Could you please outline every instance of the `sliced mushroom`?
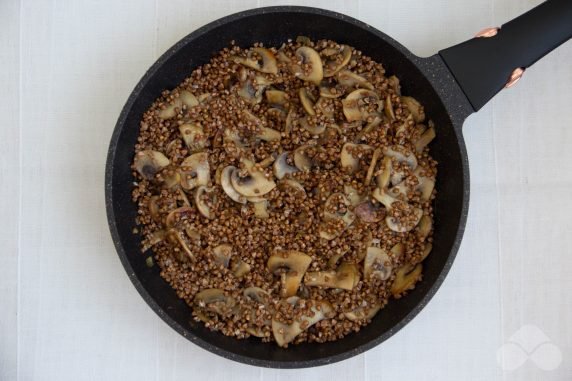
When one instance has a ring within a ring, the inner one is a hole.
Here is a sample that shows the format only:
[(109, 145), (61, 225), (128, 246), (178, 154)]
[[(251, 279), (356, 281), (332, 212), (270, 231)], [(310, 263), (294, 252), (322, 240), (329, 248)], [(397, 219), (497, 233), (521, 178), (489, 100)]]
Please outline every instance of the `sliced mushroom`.
[(397, 270), (395, 279), (393, 285), (392, 283), (391, 291), (394, 297), (399, 297), (406, 291), (412, 289), (417, 281), (420, 280), (422, 273), (422, 267), (421, 263), (414, 265), (408, 263), (404, 265)]
[(293, 108), (291, 108), (288, 113), (286, 117), (284, 131), (286, 135), (289, 135), (292, 130), (293, 123), (296, 116), (296, 113)]
[(233, 249), (231, 244), (220, 244), (213, 249), (213, 256), (215, 263), (225, 268), (228, 268), (232, 254)]
[(335, 105), (333, 100), (329, 98), (321, 97), (320, 97), (316, 103), (314, 105), (318, 115), (319, 114), (320, 114), (330, 119), (331, 120), (334, 118), (335, 114)]
[(350, 203), (343, 193), (336, 192), (330, 195), (327, 199), (324, 204), (324, 219), (341, 219), (349, 210)]
[(168, 166), (162, 171), (159, 176), (162, 181), (162, 185), (167, 189), (171, 190), (175, 190), (179, 187), (181, 179), (180, 173), (177, 169), (172, 166)]
[(336, 83), (332, 83), (322, 82), (319, 87), (319, 92), (321, 97), (333, 99), (338, 98), (344, 95), (345, 90), (344, 86), (341, 85)]
[(195, 190), (194, 199), (196, 207), (200, 214), (209, 219), (214, 219), (215, 216), (210, 204), (216, 205), (216, 198), (210, 197), (210, 200), (208, 202), (205, 200), (206, 196), (214, 196), (214, 188), (201, 185)]
[(341, 155), (341, 166), (350, 173), (355, 173), (359, 168), (359, 158), (365, 151), (369, 151), (373, 149), (371, 146), (363, 144), (346, 143), (342, 148)]
[(354, 212), (358, 218), (362, 221), (366, 223), (374, 223), (380, 221), (386, 217), (386, 213), (385, 209), (381, 207), (380, 203), (373, 203), (369, 200), (368, 200), (359, 204), (354, 208)]
[(343, 263), (338, 268), (336, 271), (329, 271), (307, 272), (304, 279), (304, 284), (307, 286), (314, 286), (326, 288), (333, 288), (347, 290), (352, 290), (359, 281), (359, 272), (355, 264)]
[(171, 103), (166, 107), (160, 110), (158, 114), (159, 118), (164, 120), (169, 119), (175, 117), (177, 113), (177, 109), (180, 109), (182, 106), (182, 101), (180, 97), (179, 98), (175, 98), (173, 102)]
[(225, 295), (224, 290), (212, 288), (210, 289), (206, 289), (196, 294), (194, 300), (195, 304), (198, 308), (209, 312), (213, 312), (223, 316), (226, 316), (236, 312), (237, 310), (236, 300), (229, 296)]
[(381, 280), (386, 280), (390, 277), (393, 268), (391, 263), (391, 259), (388, 254), (385, 250), (379, 247), (372, 246), (367, 248), (366, 255), (364, 261), (364, 278), (368, 278), (373, 277), (377, 278)]
[(281, 293), (282, 297), (287, 297), (295, 295), (300, 285), (302, 279), (312, 259), (311, 257), (301, 252), (291, 250), (287, 251), (278, 252), (270, 256), (267, 266), (270, 271), (275, 274), (281, 274), (282, 288)]
[(259, 127), (257, 134), (254, 136), (261, 140), (269, 142), (274, 141), (280, 141), (281, 139), (281, 134), (279, 131), (266, 127)]
[(429, 235), (433, 227), (432, 220), (429, 216), (425, 215), (420, 219), (420, 221), (417, 227), (417, 235), (420, 239), (421, 241), (425, 241), (426, 239)]
[(436, 136), (435, 128), (433, 127), (429, 127), (420, 137), (415, 143), (415, 148), (418, 153), (422, 152), (423, 150)]
[(333, 76), (345, 67), (349, 63), (352, 56), (352, 48), (346, 45), (341, 45), (340, 49), (335, 52), (335, 54), (328, 55), (328, 57), (325, 61), (324, 64), (323, 77), (329, 77)]
[(288, 95), (283, 91), (272, 89), (268, 90), (266, 90), (265, 94), (268, 103), (273, 106), (285, 107), (288, 102)]
[(272, 320), (272, 329), (274, 337), (278, 345), (282, 347), (286, 347), (288, 343), (292, 341), (301, 333), (316, 323), (328, 317), (334, 310), (330, 303), (325, 301), (312, 301), (313, 305), (311, 309), (312, 316), (307, 315), (303, 316), (289, 325), (280, 322), (276, 320)]
[(381, 150), (379, 149), (375, 149), (369, 166), (368, 169), (364, 183), (367, 187), (370, 184), (375, 170), (377, 162), (381, 154)]
[(306, 153), (306, 149), (313, 148), (313, 146), (306, 145), (302, 145), (297, 148), (294, 152), (294, 163), (297, 168), (303, 172), (307, 172), (311, 170), (314, 165), (312, 158)]
[(240, 57), (234, 57), (235, 62), (236, 62), (264, 73), (273, 74), (278, 74), (278, 68), (276, 58), (272, 52), (268, 49), (257, 47), (259, 48), (254, 48), (249, 51), (246, 58)]
[[(385, 191), (379, 188), (376, 188), (372, 195), (375, 199), (382, 203), (386, 208), (390, 212), (385, 219), (387, 226), (393, 231), (400, 233), (407, 232), (413, 229), (419, 222), (423, 214), (423, 210), (413, 206), (406, 202), (398, 200), (390, 195)], [(398, 207), (403, 220), (396, 218), (391, 214), (391, 210), (396, 207)]]
[(400, 163), (405, 163), (411, 170), (415, 170), (418, 165), (417, 159), (413, 153), (405, 148), (400, 146), (394, 146), (390, 147), (387, 147), (383, 149), (384, 156), (388, 156), (394, 159)]
[(195, 214), (195, 210), (188, 206), (184, 206), (173, 210), (169, 212), (165, 220), (165, 224), (167, 228), (171, 228), (177, 226), (186, 221), (190, 220)]
[(406, 197), (408, 192), (415, 191), (420, 192), (422, 201), (426, 201), (430, 199), (435, 185), (435, 180), (431, 177), (423, 176), (423, 167), (417, 167), (413, 174), (411, 175), (415, 177), (415, 185), (410, 185), (412, 184), (405, 180), (395, 186), (391, 188), (390, 192), (394, 194), (400, 194)]
[(251, 266), (242, 260), (238, 259), (232, 263), (231, 264), (231, 269), (233, 273), (233, 275), (237, 278), (241, 278), (250, 272)]
[(303, 87), (299, 89), (299, 95), (300, 101), (303, 107), (307, 114), (312, 116), (316, 115), (316, 113), (313, 107), (314, 107), (315, 99), (307, 89)]
[(297, 193), (300, 198), (304, 198), (306, 197), (306, 193), (305, 189), (298, 181), (291, 179), (282, 179), (278, 184), (278, 188), (284, 191), (291, 193)]
[(246, 149), (248, 144), (248, 142), (244, 139), (242, 139), (238, 132), (232, 129), (228, 128), (226, 128), (223, 134), (223, 138), (224, 142), (228, 143), (231, 142), (238, 148), (242, 150)]
[(210, 169), (208, 159), (208, 154), (204, 152), (192, 154), (182, 162), (180, 167), (181, 181), (181, 186), (186, 190), (190, 190), (198, 186), (207, 185), (210, 181)]
[(295, 55), (297, 62), (292, 65), (292, 70), (295, 76), (305, 81), (312, 82), (317, 85), (323, 80), (323, 70), (321, 58), (315, 50), (306, 46), (304, 46), (297, 49)]
[(283, 179), (286, 175), (290, 175), (299, 171), (296, 167), (292, 166), (287, 163), (288, 153), (284, 152), (278, 156), (274, 162), (273, 167), (273, 172), (277, 179)]
[(338, 250), (340, 251), (330, 257), (328, 260), (328, 266), (331, 268), (336, 268), (337, 266), (337, 264), (343, 256), (347, 253), (348, 253), (349, 249), (345, 250), (341, 249)]
[(355, 321), (361, 321), (365, 320), (368, 321), (372, 319), (378, 313), (381, 308), (381, 305), (377, 303), (370, 307), (359, 307), (351, 311), (344, 313), (344, 315), (348, 320)]
[(191, 153), (197, 152), (202, 150), (206, 145), (208, 141), (208, 137), (206, 136), (202, 127), (197, 124), (190, 123), (179, 126), (179, 130), (184, 141)]
[(320, 224), (319, 229), (319, 233), (320, 237), (329, 240), (333, 240), (339, 236), (354, 222), (356, 217), (354, 213), (348, 210), (342, 218), (334, 219), (335, 218), (326, 219)]
[(227, 166), (222, 170), (221, 175), (221, 186), (224, 192), (234, 201), (242, 204), (246, 204), (247, 200), (244, 196), (237, 192), (232, 185), (231, 180), (234, 175), (238, 172), (237, 168), (233, 166)]
[(232, 187), (240, 194), (247, 197), (262, 196), (270, 192), (276, 187), (276, 183), (272, 180), (267, 178), (263, 172), (250, 170), (245, 177), (240, 177), (237, 170), (231, 172), (231, 176), (230, 179)]
[(240, 87), (236, 93), (248, 103), (253, 104), (259, 104), (262, 100), (262, 95), (266, 86), (258, 86), (258, 88), (255, 87), (251, 79), (248, 79), (242, 82)]
[[(174, 245), (178, 246), (178, 248), (182, 249), (189, 259), (193, 261), (195, 260), (195, 255), (191, 250), (188, 244), (182, 235), (182, 233), (174, 229), (170, 229), (167, 233), (166, 238)], [(179, 261), (183, 259), (182, 257), (179, 257)]]
[(160, 217), (160, 208), (158, 203), (159, 197), (160, 196), (155, 195), (150, 197), (147, 204), (149, 212), (151, 216), (154, 221), (159, 221)]
[(394, 110), (393, 105), (390, 94), (388, 94), (385, 101), (384, 106), (384, 108), (385, 116), (392, 121), (396, 119)]
[(362, 141), (366, 135), (372, 131), (380, 125), (382, 121), (381, 117), (376, 115), (371, 122), (366, 125), (366, 127), (361, 130), (356, 136), (356, 137), (355, 141), (358, 142)]
[(361, 88), (369, 90), (373, 90), (374, 88), (372, 84), (365, 78), (348, 70), (343, 70), (337, 73), (337, 80), (339, 84), (345, 87), (350, 89), (355, 88)]
[(154, 179), (155, 175), (161, 170), (169, 165), (170, 163), (169, 159), (159, 151), (149, 150), (139, 151), (135, 156), (134, 163), (134, 167), (139, 174), (144, 178), (150, 180)]
[(262, 304), (266, 304), (270, 295), (268, 292), (263, 289), (259, 287), (249, 287), (245, 289), (244, 288), (243, 293), (244, 297), (258, 303)]
[(401, 103), (407, 107), (411, 113), (416, 123), (422, 123), (425, 119), (425, 114), (423, 106), (418, 102), (415, 98), (407, 96), (401, 96)]
[(419, 260), (421, 261), (425, 260), (428, 256), (432, 250), (432, 246), (433, 247), (431, 243), (427, 243), (424, 248), (421, 259)]
[(365, 200), (365, 196), (359, 193), (357, 189), (352, 186), (348, 185), (344, 185), (344, 193), (352, 206), (356, 206), (361, 203)]
[(380, 102), (378, 95), (374, 91), (363, 89), (359, 89), (352, 92), (342, 101), (343, 111), (344, 115), (349, 122), (366, 120), (369, 117), (376, 114), (379, 108)]
[(264, 219), (271, 217), (268, 211), (268, 201), (266, 200), (262, 200), (264, 201), (253, 202), (254, 210), (254, 214), (257, 218)]
[(305, 118), (300, 118), (299, 121), (300, 125), (311, 134), (314, 135), (319, 135), (323, 133), (326, 129), (326, 125), (324, 124), (310, 124), (307, 117), (303, 117)]
[(387, 156), (385, 156), (382, 161), (382, 170), (376, 177), (376, 179), (377, 187), (381, 189), (386, 189), (390, 182), (390, 180), (392, 169), (392, 162), (391, 157)]

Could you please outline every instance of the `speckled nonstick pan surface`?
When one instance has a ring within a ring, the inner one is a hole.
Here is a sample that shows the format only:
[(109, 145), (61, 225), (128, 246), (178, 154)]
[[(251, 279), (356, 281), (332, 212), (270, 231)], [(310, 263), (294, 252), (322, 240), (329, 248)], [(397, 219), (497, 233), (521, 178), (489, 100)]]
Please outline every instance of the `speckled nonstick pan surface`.
[[(119, 256), (132, 282), (145, 301), (170, 326), (192, 342), (214, 353), (233, 360), (257, 366), (284, 368), (299, 368), (323, 365), (349, 358), (382, 343), (402, 328), (422, 310), (439, 288), (454, 261), (463, 235), (469, 204), (469, 167), (461, 129), (464, 119), (502, 88), (503, 83), (490, 82), (476, 87), (463, 78), (463, 70), (469, 70), (479, 62), (459, 63), (457, 53), (467, 49), (474, 52), (474, 39), (428, 58), (417, 57), (390, 37), (366, 24), (344, 15), (319, 9), (287, 6), (249, 10), (217, 20), (193, 32), (171, 48), (148, 70), (132, 92), (120, 115), (111, 140), (107, 161), (105, 184), (106, 207), (111, 234)], [(425, 106), (426, 114), (436, 123), (437, 137), (431, 145), (432, 156), (439, 162), (436, 188), (434, 244), (432, 254), (424, 261), (424, 278), (408, 296), (391, 302), (362, 330), (341, 340), (322, 344), (306, 343), (283, 349), (272, 343), (262, 343), (256, 338), (238, 340), (207, 329), (191, 319), (191, 309), (160, 276), (158, 267), (147, 268), (141, 249), (141, 236), (133, 234), (137, 209), (131, 199), (133, 177), (130, 168), (142, 115), (163, 90), (174, 88), (198, 66), (207, 63), (213, 55), (233, 41), (246, 48), (256, 42), (262, 42), (267, 46), (279, 46), (288, 39), (304, 35), (316, 40), (325, 38), (353, 46), (384, 65), (389, 76), (395, 74), (400, 78), (403, 92), (415, 97)], [(495, 71), (501, 79), (508, 78), (512, 62)], [(569, 38), (572, 32), (565, 28)], [(543, 54), (556, 46), (550, 46)]]

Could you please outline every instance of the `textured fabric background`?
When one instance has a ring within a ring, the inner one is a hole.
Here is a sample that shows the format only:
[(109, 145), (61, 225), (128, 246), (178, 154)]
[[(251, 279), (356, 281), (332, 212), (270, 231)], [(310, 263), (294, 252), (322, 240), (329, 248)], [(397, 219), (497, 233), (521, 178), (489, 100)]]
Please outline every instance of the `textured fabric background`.
[[(569, 42), (530, 69), (518, 85), (502, 93), (466, 122), (464, 129), (471, 166), (471, 202), (466, 234), (457, 259), (441, 290), (414, 321), (384, 344), (360, 356), (330, 366), (305, 370), (260, 369), (228, 361), (203, 350), (178, 335), (158, 318), (135, 291), (118, 260), (109, 235), (104, 208), (103, 179), (107, 146), (118, 114), (134, 85), (160, 54), (192, 30), (219, 17), (248, 8), (279, 4), (273, 1), (124, 0), (120, 1), (4, 0), (0, 2), (0, 209), (2, 220), (0, 232), (0, 380), (234, 380), (568, 380), (572, 379), (572, 221), (572, 46)], [(394, 37), (418, 55), (425, 56), (466, 39), (484, 27), (498, 25), (538, 4), (539, 0), (456, 0), (346, 1), (293, 1), (334, 10), (359, 18)]]

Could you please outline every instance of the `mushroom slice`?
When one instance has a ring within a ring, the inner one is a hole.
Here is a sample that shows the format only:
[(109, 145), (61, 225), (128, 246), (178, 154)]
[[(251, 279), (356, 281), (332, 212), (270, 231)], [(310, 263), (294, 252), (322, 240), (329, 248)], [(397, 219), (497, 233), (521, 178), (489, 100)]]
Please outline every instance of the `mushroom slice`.
[(322, 97), (321, 96), (315, 104), (315, 109), (321, 114), (326, 117), (330, 119), (333, 119), (335, 115), (335, 104), (333, 100), (329, 98)]
[(173, 102), (171, 103), (166, 107), (160, 110), (158, 114), (159, 118), (164, 120), (169, 119), (170, 119), (176, 116), (177, 112), (176, 111), (182, 107), (182, 101), (179, 96), (179, 98), (175, 98)]
[(311, 308), (312, 316), (305, 315), (300, 318), (289, 325), (280, 322), (274, 319), (272, 321), (272, 329), (274, 337), (278, 345), (282, 347), (286, 347), (288, 343), (292, 341), (302, 332), (318, 322), (328, 317), (334, 310), (330, 303), (326, 301), (312, 301), (313, 306)]
[(384, 281), (388, 279), (391, 275), (392, 269), (393, 269), (390, 258), (387, 252), (379, 247), (371, 246), (367, 248), (366, 255), (364, 261), (364, 278), (374, 277)]
[(345, 90), (344, 86), (337, 84), (322, 82), (319, 87), (319, 92), (321, 97), (325, 98), (329, 98), (333, 99), (341, 97), (344, 94)]
[(285, 120), (285, 124), (284, 131), (286, 135), (289, 135), (292, 130), (292, 128), (293, 122), (296, 116), (296, 113), (293, 108), (291, 108), (288, 113)]
[(286, 175), (290, 175), (299, 171), (296, 167), (289, 165), (287, 162), (288, 152), (283, 152), (278, 156), (274, 162), (273, 167), (273, 172), (277, 179), (283, 179)]
[(376, 180), (377, 186), (380, 189), (386, 189), (390, 182), (390, 180), (392, 169), (392, 162), (391, 157), (385, 155), (382, 161), (382, 166), (383, 170), (376, 176)]
[(169, 212), (165, 220), (165, 224), (167, 228), (172, 228), (176, 226), (179, 226), (182, 222), (190, 220), (195, 213), (194, 209), (188, 206), (184, 206), (173, 210)]
[(363, 153), (364, 151), (368, 151), (374, 149), (371, 146), (363, 144), (346, 143), (342, 148), (341, 155), (341, 164), (342, 168), (346, 169), (350, 173), (355, 173), (359, 168), (359, 158)]
[[(390, 230), (400, 233), (408, 232), (414, 228), (419, 222), (423, 214), (423, 210), (413, 206), (403, 201), (398, 200), (390, 195), (385, 191), (379, 188), (376, 188), (372, 195), (375, 199), (383, 204), (389, 212), (385, 219), (385, 221)], [(404, 220), (399, 219), (390, 212), (395, 208), (399, 208), (400, 216), (404, 217)]]
[(195, 95), (190, 92), (186, 90), (182, 90), (184, 91), (181, 91), (179, 97), (182, 103), (183, 104), (189, 108), (191, 108), (199, 105), (199, 101), (195, 96)]
[(421, 241), (425, 241), (427, 237), (428, 237), (433, 227), (432, 220), (429, 216), (425, 215), (420, 219), (420, 221), (417, 227), (417, 235), (420, 239)]
[(195, 153), (186, 158), (180, 165), (181, 185), (185, 190), (190, 190), (198, 186), (204, 185), (208, 185), (210, 178), (210, 169), (208, 159), (208, 154), (204, 152), (199, 153)]
[(194, 198), (195, 204), (200, 214), (209, 219), (214, 219), (215, 215), (210, 205), (208, 204), (216, 204), (216, 196), (212, 197), (208, 197), (211, 199), (208, 202), (204, 199), (210, 194), (214, 192), (214, 188), (201, 185), (195, 191)]
[(213, 257), (215, 262), (219, 265), (225, 268), (228, 268), (232, 254), (232, 249), (233, 251), (232, 245), (228, 244), (220, 244), (213, 249)]
[(169, 159), (163, 154), (161, 152), (152, 150), (146, 150), (138, 152), (135, 156), (134, 163), (134, 167), (139, 174), (144, 178), (150, 180), (154, 179), (154, 176), (161, 170), (169, 165), (170, 163)]
[(394, 146), (390, 147), (387, 147), (383, 149), (384, 156), (388, 156), (400, 163), (406, 163), (411, 170), (415, 170), (418, 165), (417, 159), (413, 153), (407, 149), (401, 146)]
[(332, 288), (348, 290), (352, 290), (359, 281), (359, 272), (355, 264), (347, 263), (342, 263), (336, 271), (328, 271), (306, 272), (304, 284), (307, 286), (314, 286), (326, 288)]
[(421, 261), (425, 260), (432, 250), (432, 246), (433, 247), (431, 243), (427, 243), (424, 248), (421, 259), (419, 260)]
[(326, 131), (326, 124), (322, 124), (316, 125), (317, 124), (311, 125), (309, 122), (307, 117), (299, 118), (299, 122), (301, 126), (311, 134), (314, 135), (319, 135)]
[(303, 172), (307, 172), (311, 170), (313, 166), (313, 160), (309, 157), (305, 151), (312, 146), (306, 145), (302, 145), (297, 148), (294, 152), (294, 162), (296, 167)]
[(197, 152), (202, 150), (206, 145), (208, 141), (208, 137), (206, 136), (202, 127), (197, 124), (190, 123), (179, 126), (179, 130), (184, 141), (191, 153)]
[(220, 179), (222, 188), (225, 193), (234, 201), (242, 204), (246, 204), (247, 200), (245, 197), (237, 192), (232, 185), (231, 180), (234, 175), (238, 172), (237, 168), (233, 166), (227, 166), (222, 170)]
[(249, 272), (250, 272), (251, 266), (239, 258), (238, 260), (231, 264), (231, 269), (233, 273), (233, 274), (236, 278), (240, 278), (244, 276)]
[(411, 191), (417, 191), (421, 193), (421, 199), (425, 201), (430, 200), (435, 184), (435, 182), (433, 178), (421, 175), (423, 171), (422, 167), (417, 167), (412, 176), (416, 177), (416, 185), (414, 186), (409, 185), (406, 181), (403, 181), (391, 188), (390, 192), (407, 196), (407, 193)]
[(250, 170), (246, 177), (240, 177), (238, 171), (231, 171), (230, 181), (233, 188), (240, 194), (248, 197), (261, 196), (266, 194), (273, 190), (276, 186), (276, 183), (272, 180), (267, 178), (263, 172)]
[(342, 218), (332, 218), (323, 220), (319, 228), (319, 234), (321, 238), (328, 240), (332, 240), (336, 238), (342, 234), (355, 220), (355, 214), (348, 210)]
[(343, 111), (344, 115), (349, 122), (366, 120), (370, 116), (376, 114), (379, 107), (380, 101), (378, 96), (374, 91), (363, 89), (359, 89), (352, 92), (342, 101)]
[(265, 219), (270, 217), (270, 215), (268, 211), (268, 202), (269, 201), (265, 200), (263, 201), (253, 202), (254, 210), (254, 214), (256, 217), (261, 219)]
[(385, 101), (384, 106), (384, 108), (385, 116), (392, 121), (396, 119), (394, 111), (393, 105), (390, 94), (388, 94)]
[(281, 134), (279, 131), (266, 127), (259, 127), (257, 134), (254, 136), (259, 139), (269, 142), (274, 141), (279, 141), (281, 138)]
[(242, 98), (248, 103), (253, 104), (259, 104), (262, 100), (262, 94), (265, 88), (264, 86), (258, 86), (258, 88), (255, 87), (250, 79), (248, 79), (241, 83), (241, 86), (237, 92), (238, 95)]
[(288, 102), (288, 95), (283, 91), (272, 89), (268, 89), (265, 93), (267, 101), (270, 105), (274, 106), (285, 107)]
[(172, 166), (167, 166), (160, 174), (160, 178), (162, 181), (163, 186), (167, 189), (174, 190), (178, 189), (180, 183), (181, 177), (177, 169)]
[(425, 114), (423, 106), (418, 102), (415, 98), (407, 96), (401, 96), (401, 103), (407, 107), (411, 113), (416, 123), (422, 123), (425, 119)]
[(433, 127), (429, 127), (420, 137), (415, 143), (415, 148), (418, 153), (422, 152), (423, 150), (436, 136), (435, 128)]
[(290, 179), (282, 179), (278, 184), (278, 188), (284, 191), (294, 193), (298, 193), (300, 197), (300, 198), (304, 198), (307, 196), (306, 193), (305, 189), (298, 181)]
[(344, 193), (352, 206), (356, 206), (360, 204), (365, 200), (365, 196), (361, 194), (357, 191), (357, 189), (352, 186), (348, 185), (344, 185)]
[(373, 176), (376, 167), (377, 161), (379, 158), (381, 154), (381, 150), (379, 149), (375, 149), (369, 166), (368, 169), (364, 183), (367, 187), (369, 185)]
[(312, 260), (311, 257), (301, 252), (291, 250), (289, 251), (281, 251), (271, 255), (267, 263), (268, 269), (275, 274), (281, 274), (282, 288), (281, 293), (282, 297), (287, 297), (295, 295), (298, 289), (302, 279), (306, 271)]
[(229, 128), (225, 128), (223, 135), (224, 135), (223, 138), (224, 142), (231, 142), (238, 148), (242, 150), (246, 149), (248, 142), (241, 138), (237, 131), (233, 130)]
[(316, 115), (316, 113), (313, 107), (314, 107), (315, 99), (311, 94), (306, 88), (303, 87), (299, 89), (299, 95), (300, 101), (303, 107), (307, 114), (312, 116)]
[(304, 46), (297, 49), (295, 53), (296, 61), (291, 67), (293, 73), (297, 77), (305, 81), (312, 82), (317, 85), (323, 80), (323, 70), (321, 58), (315, 50), (307, 46)]
[(235, 57), (234, 61), (243, 65), (264, 73), (273, 74), (278, 74), (278, 68), (276, 58), (272, 52), (268, 49), (257, 47), (259, 48), (254, 48), (249, 51), (246, 58), (242, 57)]
[(235, 299), (229, 296), (225, 295), (224, 290), (212, 288), (210, 289), (206, 289), (196, 294), (194, 301), (197, 307), (207, 311), (216, 313), (223, 316), (232, 314), (232, 313), (236, 312), (236, 303)]
[(343, 70), (337, 73), (337, 80), (339, 84), (345, 87), (350, 89), (355, 88), (361, 88), (369, 90), (373, 90), (374, 88), (372, 84), (365, 78), (348, 70)]
[(324, 219), (341, 219), (349, 211), (348, 206), (349, 208), (350, 203), (343, 193), (336, 192), (330, 195), (324, 204)]
[[(195, 256), (190, 249), (186, 241), (180, 232), (174, 229), (170, 229), (167, 233), (166, 237), (171, 243), (180, 247), (190, 260), (195, 261)], [(178, 260), (183, 260), (183, 257), (179, 257)]]
[(397, 270), (395, 279), (393, 285), (392, 283), (391, 291), (394, 297), (398, 298), (406, 291), (412, 289), (417, 281), (420, 280), (422, 273), (422, 267), (421, 263), (414, 265), (408, 263), (404, 265)]
[(147, 204), (149, 212), (151, 216), (154, 221), (159, 221), (160, 217), (160, 211), (159, 202), (158, 204), (159, 196), (155, 195), (150, 197)]
[(270, 295), (268, 292), (263, 289), (259, 287), (256, 287), (252, 286), (254, 287), (249, 287), (243, 290), (243, 293), (244, 297), (258, 303), (262, 304), (266, 304)]
[(355, 141), (359, 142), (364, 139), (365, 136), (376, 128), (381, 124), (382, 120), (382, 118), (378, 115), (376, 115), (372, 121), (366, 125), (366, 127), (361, 130), (356, 136)]
[(346, 45), (341, 45), (341, 46), (337, 54), (327, 56), (329, 58), (325, 60), (323, 73), (324, 77), (332, 77), (341, 70), (349, 63), (352, 56), (352, 48)]
[(368, 200), (359, 204), (354, 208), (354, 212), (358, 218), (362, 221), (366, 223), (372, 223), (381, 221), (386, 215), (386, 211), (381, 207), (379, 203), (373, 203), (369, 200)]
[(365, 320), (368, 321), (372, 319), (378, 313), (381, 308), (381, 305), (377, 303), (370, 307), (359, 307), (351, 311), (344, 313), (344, 315), (348, 320), (355, 321), (361, 321)]

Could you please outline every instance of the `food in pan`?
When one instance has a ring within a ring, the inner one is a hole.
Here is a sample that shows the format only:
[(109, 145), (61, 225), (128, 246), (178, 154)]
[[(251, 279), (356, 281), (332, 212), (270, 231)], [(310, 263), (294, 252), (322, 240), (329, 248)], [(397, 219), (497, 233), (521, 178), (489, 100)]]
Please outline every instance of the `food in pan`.
[(245, 50), (233, 44), (196, 70), (173, 91), (165, 91), (143, 116), (132, 168), (136, 180), (132, 198), (139, 208), (138, 222), (143, 238), (143, 251), (152, 252), (162, 276), (192, 308), (192, 318), (209, 328), (237, 338), (256, 336), (284, 347), (301, 342), (321, 342), (337, 340), (369, 323), (391, 299), (402, 297), (422, 279), (422, 263), (432, 250), (433, 204), (437, 162), (430, 157), (428, 145), (435, 136), (435, 128), (416, 99), (401, 92), (399, 78), (387, 75), (382, 65), (349, 46), (326, 40), (314, 42), (303, 36), (276, 48), (256, 44)]

